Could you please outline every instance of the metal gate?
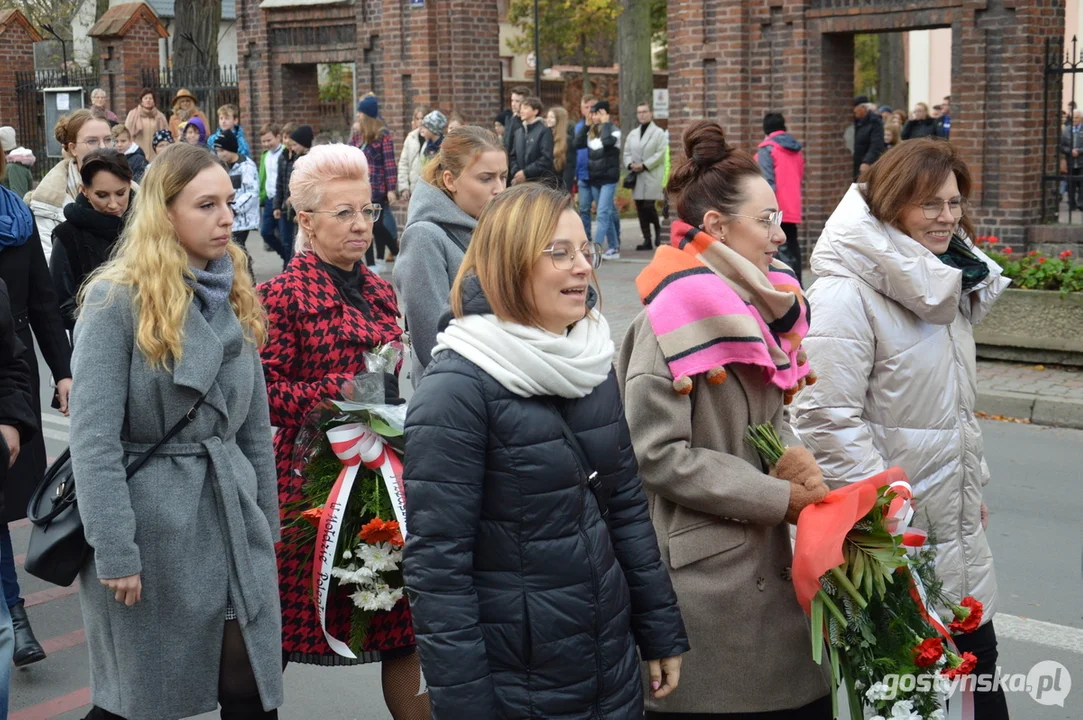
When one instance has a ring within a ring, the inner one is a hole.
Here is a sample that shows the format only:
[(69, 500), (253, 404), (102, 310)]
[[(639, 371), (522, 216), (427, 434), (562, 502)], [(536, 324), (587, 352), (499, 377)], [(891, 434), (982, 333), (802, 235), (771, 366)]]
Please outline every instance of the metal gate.
[[(1083, 72), (1083, 63), (1076, 39), (1073, 35), (1070, 48), (1065, 48), (1063, 37), (1047, 37), (1045, 47), (1042, 176), (1042, 223), (1083, 223), (1083, 204), (1077, 204), (1076, 199), (1083, 199), (1083, 149), (1077, 159), (1071, 156), (1071, 139), (1076, 132), (1072, 128), (1072, 110), (1077, 107), (1077, 88), (1079, 74)], [(1057, 109), (1061, 108), (1066, 94), (1070, 99), (1067, 122), (1063, 121)], [(1073, 158), (1079, 163), (1079, 169), (1072, 171)], [(1066, 89), (1065, 82), (1068, 78), (1070, 87)], [(1083, 125), (1078, 132), (1083, 136)]]
[[(145, 69), (141, 71), (142, 86), (153, 91), (157, 105), (168, 117), (171, 111), (173, 98), (180, 89), (186, 89), (198, 98), (200, 110), (204, 112), (211, 127), (207, 128), (209, 134), (217, 131), (217, 110), (221, 105), (230, 104), (240, 107), (236, 65), (209, 68), (201, 67)], [(258, 132), (258, 128), (248, 128), (247, 133), (249, 137)], [(244, 124), (244, 108), (240, 108), (242, 115), (242, 127)]]
[(16, 103), (20, 129), (19, 144), (32, 150), (36, 159), (33, 175), (40, 179), (59, 162), (59, 158), (48, 158), (47, 153), (47, 139), (53, 132), (53, 128), (45, 126), (45, 108), (43, 91), (50, 88), (73, 87), (82, 87), (88, 104), (91, 91), (100, 85), (101, 77), (93, 68), (74, 68), (67, 71), (54, 70), (16, 71)]

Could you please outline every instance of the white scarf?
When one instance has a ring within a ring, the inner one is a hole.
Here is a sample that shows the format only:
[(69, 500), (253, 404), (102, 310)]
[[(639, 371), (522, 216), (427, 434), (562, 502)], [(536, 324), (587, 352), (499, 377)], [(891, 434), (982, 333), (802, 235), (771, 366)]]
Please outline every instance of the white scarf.
[(474, 315), (452, 319), (446, 330), (438, 334), (433, 355), (446, 350), (453, 350), (478, 366), (511, 392), (522, 397), (555, 396), (566, 398), (581, 398), (589, 394), (608, 377), (615, 349), (607, 322), (599, 312), (591, 311), (585, 319), (575, 324), (566, 335), (558, 335), (543, 329), (502, 321), (492, 314)]

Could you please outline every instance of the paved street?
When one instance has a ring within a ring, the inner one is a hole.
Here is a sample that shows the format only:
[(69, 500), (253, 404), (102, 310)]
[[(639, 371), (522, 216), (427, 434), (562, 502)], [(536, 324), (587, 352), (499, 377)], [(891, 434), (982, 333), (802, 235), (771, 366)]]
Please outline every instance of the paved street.
[[(1083, 432), (983, 420), (987, 457), (994, 476), (986, 494), (991, 511), (990, 537), (997, 564), (1002, 609), (996, 620), (1003, 672), (1025, 673), (1039, 660), (1057, 660), (1074, 673), (1075, 685), (1064, 708), (1040, 706), (1025, 693), (1009, 693), (1013, 718), (1043, 720), (1083, 718), (1083, 607), (1081, 603), (1080, 519), (1083, 515), (1079, 468), (1083, 466)], [(29, 616), (50, 657), (45, 662), (12, 672), (12, 720), (75, 719), (84, 716), (89, 698), (88, 660), (76, 588), (52, 588), (20, 571), (30, 529), (23, 522), (13, 526), (13, 539)], [(389, 716), (382, 704), (378, 666), (342, 669), (291, 666), (286, 672), (286, 702), (280, 717), (340, 720), (383, 720)], [(604, 309), (618, 343), (639, 308), (632, 282), (647, 254), (627, 251), (622, 261), (608, 263), (599, 270)], [(981, 385), (1025, 392), (1059, 387), (1077, 393), (1083, 392), (1083, 375), (1057, 370), (1037, 370), (1023, 366), (982, 364)], [(43, 403), (46, 415), (45, 432), (50, 457), (58, 455), (66, 445), (68, 422)], [(252, 235), (258, 276), (266, 277), (278, 267)], [(634, 246), (639, 228), (625, 220), (624, 247)], [(42, 364), (43, 379), (49, 372)]]

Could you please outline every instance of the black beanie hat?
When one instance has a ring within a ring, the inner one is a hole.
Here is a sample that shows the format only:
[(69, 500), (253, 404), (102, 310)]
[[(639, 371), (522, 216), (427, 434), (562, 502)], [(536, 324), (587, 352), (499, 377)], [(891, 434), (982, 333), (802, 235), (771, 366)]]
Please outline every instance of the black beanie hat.
[(312, 127), (308, 125), (301, 125), (290, 135), (290, 139), (307, 149), (311, 149), (314, 137), (314, 132)]
[(214, 140), (214, 147), (217, 149), (222, 149), (236, 154), (239, 153), (239, 143), (237, 138), (232, 130), (228, 130), (218, 133)]

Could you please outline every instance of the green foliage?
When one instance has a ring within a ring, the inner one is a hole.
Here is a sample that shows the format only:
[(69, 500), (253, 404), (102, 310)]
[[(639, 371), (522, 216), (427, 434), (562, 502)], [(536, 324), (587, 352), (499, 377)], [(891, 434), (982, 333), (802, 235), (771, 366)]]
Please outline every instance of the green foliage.
[(1083, 263), (1076, 262), (1071, 251), (1067, 250), (1054, 257), (1048, 257), (1043, 253), (1036, 251), (1018, 255), (1009, 247), (1001, 246), (996, 236), (979, 236), (974, 243), (982, 248), (1002, 269), (1004, 276), (1013, 280), (1013, 287), (1023, 289), (1058, 291), (1064, 296), (1077, 292), (1083, 292)]
[[(622, 10), (619, 0), (539, 0), (540, 31), (539, 36), (541, 56), (538, 60), (538, 69), (558, 61), (576, 58), (580, 64), (587, 65), (603, 55), (601, 51), (604, 47), (614, 47), (616, 40), (616, 20)], [(523, 34), (508, 41), (510, 49), (518, 54), (532, 52), (534, 48), (533, 0), (510, 0), (508, 7), (508, 21)]]
[(879, 36), (874, 34), (854, 35), (854, 83), (855, 93), (867, 95), (872, 102), (876, 102), (877, 98), (879, 82), (879, 71), (878, 67), (880, 54)]
[(656, 60), (657, 69), (663, 70), (668, 69), (668, 35), (667, 31), (668, 13), (668, 0), (650, 0), (650, 11), (652, 44), (662, 49)]
[(353, 74), (349, 65), (341, 63), (327, 64), (327, 72), (326, 79), (319, 85), (318, 96), (320, 101), (328, 103), (333, 102), (348, 102), (353, 100)]

